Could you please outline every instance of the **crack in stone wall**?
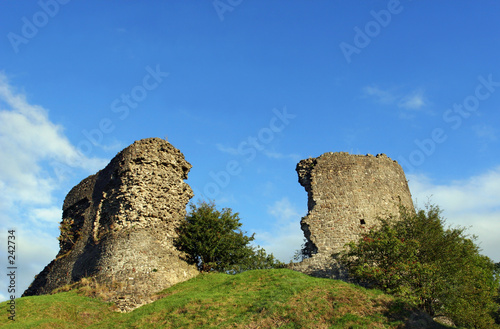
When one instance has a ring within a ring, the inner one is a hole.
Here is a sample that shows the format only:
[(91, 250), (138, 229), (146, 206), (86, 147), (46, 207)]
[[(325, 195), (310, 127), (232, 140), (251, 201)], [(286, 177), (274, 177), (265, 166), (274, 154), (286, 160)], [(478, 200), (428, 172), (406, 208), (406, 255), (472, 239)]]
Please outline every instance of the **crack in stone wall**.
[(341, 251), (346, 243), (357, 240), (361, 234), (377, 224), (377, 217), (387, 218), (392, 216), (396, 221), (399, 217), (399, 209), (401, 205), (414, 212), (414, 208), (406, 178), (400, 165), (383, 154), (375, 155), (354, 155), (344, 152), (330, 153), (324, 154), (317, 158), (311, 158), (300, 161), (296, 168), (300, 183), (305, 189), (308, 194), (308, 213), (301, 221), (301, 227), (306, 238), (305, 251), (310, 258), (306, 258), (302, 262), (293, 264), (291, 268), (305, 273), (323, 277), (334, 277), (341, 278), (345, 275), (334, 261), (332, 255)]

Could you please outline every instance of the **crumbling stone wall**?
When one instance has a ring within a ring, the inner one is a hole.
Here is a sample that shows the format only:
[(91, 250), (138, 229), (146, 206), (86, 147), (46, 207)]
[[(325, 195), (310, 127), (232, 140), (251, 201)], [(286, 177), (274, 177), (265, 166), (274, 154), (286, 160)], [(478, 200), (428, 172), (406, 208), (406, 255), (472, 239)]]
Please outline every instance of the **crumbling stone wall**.
[(396, 221), (399, 217), (399, 205), (405, 206), (409, 211), (414, 211), (412, 199), (404, 173), (400, 165), (383, 154), (375, 155), (352, 155), (346, 152), (330, 153), (324, 154), (317, 158), (311, 158), (300, 161), (296, 168), (299, 178), (299, 183), (304, 187), (308, 194), (308, 213), (301, 221), (301, 226), (306, 239), (305, 251), (310, 257), (299, 263), (292, 265), (292, 268), (313, 275), (325, 277), (338, 277), (343, 275), (341, 270), (333, 261), (332, 254), (340, 252), (346, 243), (358, 239), (361, 233), (377, 224), (377, 218), (393, 216)]
[(60, 250), (57, 256), (36, 278), (25, 292), (23, 296), (46, 294), (57, 288), (77, 281), (84, 277), (94, 277), (98, 283), (112, 287), (121, 287), (117, 294), (137, 298), (148, 295), (190, 278), (198, 274), (196, 267), (185, 262), (181, 254), (173, 245), (173, 240), (176, 236), (175, 229), (186, 214), (186, 205), (193, 194), (191, 188), (184, 182), (191, 167), (181, 152), (166, 141), (158, 138), (150, 138), (138, 141), (117, 154), (104, 169), (82, 181), (69, 192), (65, 199), (63, 207), (63, 219), (61, 223)]

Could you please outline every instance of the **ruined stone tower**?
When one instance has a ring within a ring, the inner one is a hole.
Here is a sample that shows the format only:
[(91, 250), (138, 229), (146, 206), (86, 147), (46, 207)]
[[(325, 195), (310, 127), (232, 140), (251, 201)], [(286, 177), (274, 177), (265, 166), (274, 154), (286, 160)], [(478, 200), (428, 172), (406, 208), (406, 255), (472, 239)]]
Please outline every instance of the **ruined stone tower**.
[(36, 278), (25, 292), (24, 296), (50, 293), (54, 289), (79, 280), (84, 277), (92, 277), (101, 284), (120, 288), (119, 294), (131, 296), (146, 296), (199, 274), (196, 267), (185, 262), (178, 251), (173, 245), (173, 240), (176, 235), (175, 229), (186, 214), (185, 207), (193, 193), (190, 187), (184, 182), (191, 167), (180, 151), (164, 140), (155, 137), (138, 141), (116, 155), (104, 169), (80, 182), (66, 196), (63, 207), (63, 219), (61, 223), (60, 250), (57, 256)]
[(306, 239), (306, 251), (311, 257), (298, 264), (294, 264), (292, 268), (313, 275), (327, 277), (334, 277), (339, 276), (338, 270), (332, 260), (332, 254), (340, 252), (345, 244), (358, 238), (361, 233), (376, 225), (378, 217), (399, 216), (399, 206), (402, 205), (413, 212), (414, 209), (410, 193), (404, 173), (400, 165), (383, 154), (375, 156), (352, 155), (345, 152), (331, 153), (324, 154), (317, 158), (310, 158), (299, 162), (296, 168), (300, 183), (308, 193), (308, 213), (301, 221), (301, 226)]

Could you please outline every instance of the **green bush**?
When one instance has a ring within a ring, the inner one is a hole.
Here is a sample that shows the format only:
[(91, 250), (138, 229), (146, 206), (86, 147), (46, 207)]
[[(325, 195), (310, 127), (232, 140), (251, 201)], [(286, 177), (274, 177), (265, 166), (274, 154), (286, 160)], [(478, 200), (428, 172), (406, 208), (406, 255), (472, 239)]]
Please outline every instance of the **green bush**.
[(231, 273), (237, 273), (252, 269), (267, 269), (279, 267), (283, 265), (271, 255), (267, 255), (265, 250), (251, 246), (250, 242), (254, 240), (254, 235), (248, 236), (240, 230), (241, 225), (238, 213), (232, 213), (231, 208), (225, 208), (221, 211), (217, 210), (214, 203), (200, 202), (198, 206), (191, 204), (189, 213), (177, 230), (178, 236), (174, 243), (177, 248), (187, 254), (188, 261), (197, 265), (199, 270), (203, 272), (217, 271)]
[[(500, 286), (498, 289), (498, 294), (496, 298), (496, 311), (494, 314), (495, 322), (496, 324), (500, 324)], [(496, 263), (496, 270), (498, 275), (500, 275), (500, 262), (498, 263)]]
[(364, 284), (404, 298), (434, 316), (444, 315), (452, 319), (456, 325), (477, 328), (488, 328), (494, 326), (494, 314), (499, 306), (495, 302), (499, 288), (498, 273), (493, 262), (487, 257), (480, 254), (480, 249), (474, 242), (475, 238), (465, 234), (465, 228), (445, 228), (440, 209), (435, 206), (430, 206), (413, 214), (401, 208), (401, 220), (397, 221), (380, 219), (380, 225), (366, 233), (357, 241), (346, 245), (345, 251), (336, 257), (347, 269), (352, 277)]

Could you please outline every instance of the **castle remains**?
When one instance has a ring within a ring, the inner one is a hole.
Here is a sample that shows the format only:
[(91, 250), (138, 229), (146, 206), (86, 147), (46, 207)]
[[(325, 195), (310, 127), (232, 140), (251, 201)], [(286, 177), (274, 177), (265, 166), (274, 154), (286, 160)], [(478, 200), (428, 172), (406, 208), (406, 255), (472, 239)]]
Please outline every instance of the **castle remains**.
[(377, 218), (399, 218), (399, 207), (404, 205), (409, 211), (414, 211), (412, 199), (404, 173), (400, 165), (383, 154), (374, 155), (354, 155), (344, 152), (330, 153), (323, 154), (319, 157), (301, 160), (296, 167), (300, 183), (305, 189), (308, 195), (308, 213), (301, 221), (301, 227), (306, 238), (305, 251), (307, 258), (300, 263), (292, 264), (292, 268), (299, 271), (316, 276), (342, 278), (342, 273), (333, 260), (332, 255), (341, 251), (345, 244), (358, 239), (361, 233), (366, 232), (377, 224)]
[(186, 205), (193, 194), (189, 185), (184, 182), (191, 167), (181, 152), (166, 141), (158, 138), (150, 138), (137, 141), (116, 155), (104, 169), (82, 181), (71, 190), (66, 197), (63, 206), (63, 217), (60, 228), (62, 233), (59, 238), (60, 250), (56, 257), (34, 280), (23, 296), (47, 294), (59, 287), (76, 282), (85, 277), (91, 277), (100, 284), (108, 287), (117, 293), (117, 298), (139, 303), (142, 296), (146, 296), (198, 275), (196, 267), (184, 261), (182, 255), (173, 245), (173, 241), (176, 236), (176, 228), (186, 215)]
[[(177, 236), (176, 229), (186, 215), (186, 205), (193, 196), (191, 188), (185, 183), (191, 166), (180, 151), (164, 140), (157, 138), (149, 138), (137, 141), (117, 154), (105, 168), (83, 180), (70, 191), (64, 201), (59, 240), (60, 249), (55, 259), (38, 274), (23, 296), (47, 294), (56, 289), (88, 277), (115, 294), (111, 299), (123, 310), (129, 310), (150, 301), (149, 296), (174, 284), (190, 279), (199, 273), (196, 266), (186, 262), (183, 254), (174, 247), (174, 240)], [(290, 268), (315, 276), (344, 279), (343, 274), (331, 255), (341, 251), (345, 244), (358, 238), (364, 232), (377, 225), (377, 217), (399, 219), (399, 207), (403, 206), (414, 212), (411, 196), (404, 173), (400, 165), (383, 154), (362, 156), (340, 152), (323, 154), (319, 157), (306, 159), (299, 162), (296, 168), (300, 183), (308, 193), (308, 213), (300, 222), (306, 241), (304, 252), (308, 257), (299, 263), (291, 264)]]

